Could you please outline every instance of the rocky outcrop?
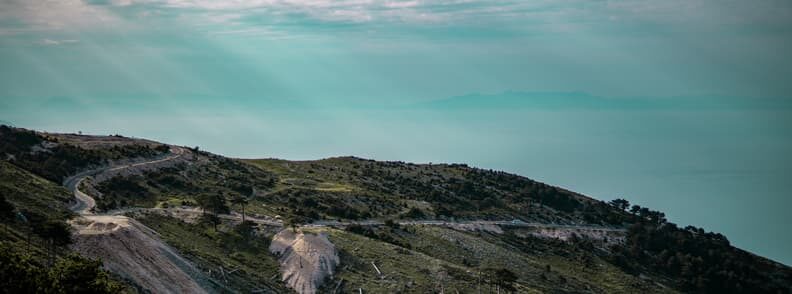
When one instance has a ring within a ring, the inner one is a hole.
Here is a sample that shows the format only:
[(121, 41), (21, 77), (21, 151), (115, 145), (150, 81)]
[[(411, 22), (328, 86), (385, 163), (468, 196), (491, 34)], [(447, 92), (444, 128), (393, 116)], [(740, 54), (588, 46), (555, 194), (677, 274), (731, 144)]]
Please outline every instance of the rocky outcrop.
[(278, 256), (283, 280), (289, 287), (302, 294), (314, 294), (328, 276), (332, 276), (340, 260), (335, 246), (330, 242), (325, 233), (315, 234), (305, 234), (301, 232), (295, 232), (289, 229), (285, 229), (274, 236), (270, 248), (270, 252)]

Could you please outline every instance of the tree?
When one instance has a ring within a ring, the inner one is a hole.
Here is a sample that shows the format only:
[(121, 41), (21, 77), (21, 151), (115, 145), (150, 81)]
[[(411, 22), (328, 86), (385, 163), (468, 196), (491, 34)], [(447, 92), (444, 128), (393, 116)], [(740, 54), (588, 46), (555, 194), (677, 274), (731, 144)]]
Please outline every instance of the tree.
[(637, 214), (641, 209), (642, 208), (638, 205), (633, 205), (630, 210), (630, 213), (635, 214)]
[(4, 226), (7, 230), (7, 224), (5, 224), (8, 221), (13, 219), (14, 215), (14, 205), (7, 201), (5, 195), (0, 194), (0, 219), (4, 222)]
[(0, 289), (6, 293), (27, 293), (34, 292), (42, 284), (48, 284), (46, 280), (42, 281), (43, 271), (40, 267), (33, 266), (30, 255), (17, 254), (11, 246), (4, 242), (0, 242)]
[(47, 220), (46, 221), (34, 227), (34, 231), (40, 236), (48, 241), (49, 248), (48, 249), (48, 256), (51, 262), (53, 262), (56, 248), (60, 246), (64, 246), (72, 243), (70, 226), (63, 221)]
[(225, 197), (219, 194), (214, 194), (212, 195), (203, 195), (199, 196), (196, 200), (204, 213), (208, 210), (215, 214), (224, 213), (228, 213), (229, 209), (225, 202)]
[(0, 216), (4, 219), (8, 219), (13, 218), (14, 206), (9, 202), (7, 200), (5, 195), (0, 194)]
[(232, 203), (241, 206), (242, 218), (243, 223), (245, 220), (245, 207), (248, 203), (248, 201), (245, 197), (240, 195), (232, 199)]
[(121, 291), (122, 287), (110, 279), (107, 273), (102, 270), (100, 261), (85, 259), (75, 254), (71, 254), (58, 261), (54, 267), (49, 272), (50, 279), (55, 283), (54, 287), (66, 293), (117, 293)]
[(646, 216), (650, 222), (652, 222), (656, 224), (661, 224), (666, 222), (665, 214), (663, 212), (655, 211), (650, 210), (647, 214)]
[(247, 240), (252, 236), (253, 236), (255, 232), (256, 224), (250, 221), (244, 221), (234, 227), (234, 231), (235, 231), (246, 240)]
[(201, 220), (202, 222), (207, 223), (212, 225), (215, 231), (217, 231), (217, 227), (221, 222), (220, 218), (215, 214), (203, 214)]
[(252, 186), (244, 184), (237, 184), (239, 185), (234, 185), (233, 184), (232, 189), (237, 192), (242, 196), (252, 196), (254, 192), (254, 188)]
[(227, 206), (225, 201), (225, 197), (219, 194), (215, 194), (215, 195), (209, 197), (209, 201), (208, 203), (210, 210), (216, 214), (224, 213), (228, 213), (230, 211), (228, 206)]
[(612, 200), (608, 203), (612, 206), (617, 208), (621, 210), (625, 210), (629, 208), (630, 206), (630, 202), (624, 199), (618, 198), (616, 199)]
[(112, 280), (106, 272), (101, 269), (101, 262), (93, 260), (86, 259), (74, 254), (68, 255), (61, 259), (49, 270), (42, 267), (33, 260), (30, 255), (17, 253), (12, 246), (0, 241), (0, 288), (2, 293), (117, 293), (122, 292), (123, 286)]
[(490, 286), (495, 285), (496, 287), (496, 292), (500, 294), (500, 289), (508, 291), (515, 291), (514, 284), (517, 280), (517, 275), (509, 269), (503, 268), (485, 268), (483, 271), (484, 275)]
[(202, 215), (205, 215), (206, 211), (206, 208), (210, 207), (209, 206), (209, 195), (201, 194), (197, 196), (196, 195), (195, 200), (196, 204), (200, 207), (202, 211)]
[(394, 220), (389, 218), (390, 219), (386, 219), (384, 223), (385, 225), (386, 226), (392, 228), (398, 228), (400, 227), (399, 223), (395, 222)]
[(296, 233), (296, 228), (299, 222), (299, 217), (295, 216), (287, 216), (284, 222), (284, 226), (293, 228), (292, 229), (292, 231)]
[(624, 246), (615, 246), (611, 260), (616, 265), (628, 272), (635, 273), (646, 270), (666, 275), (675, 280), (676, 287), (684, 292), (699, 293), (786, 293), (789, 288), (788, 279), (777, 279), (783, 275), (789, 276), (791, 271), (779, 272), (777, 267), (768, 264), (753, 255), (731, 246), (728, 240), (722, 235), (691, 226), (680, 228), (675, 224), (667, 222), (663, 213), (658, 211), (636, 207), (636, 222), (629, 228)]
[(60, 246), (64, 246), (69, 244), (72, 242), (71, 237), (71, 230), (69, 225), (62, 221), (48, 221), (44, 226), (42, 231), (43, 235), (50, 239), (53, 245)]
[(513, 284), (517, 281), (517, 275), (513, 272), (505, 268), (501, 268), (496, 270), (496, 284), (505, 290), (514, 291), (515, 289)]
[(403, 217), (413, 219), (419, 219), (427, 217), (423, 210), (413, 207), (408, 212), (403, 215)]

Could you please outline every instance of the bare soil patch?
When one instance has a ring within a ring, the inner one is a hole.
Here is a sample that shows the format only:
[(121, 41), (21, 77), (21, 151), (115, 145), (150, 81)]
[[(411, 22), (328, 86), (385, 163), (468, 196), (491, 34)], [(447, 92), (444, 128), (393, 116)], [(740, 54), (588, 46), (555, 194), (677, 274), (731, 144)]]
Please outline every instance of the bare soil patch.
[(336, 248), (328, 239), (326, 233), (312, 234), (306, 234), (300, 231), (296, 232), (289, 229), (285, 229), (274, 236), (269, 249), (274, 254), (280, 257), (279, 259), (283, 281), (291, 288), (302, 294), (314, 294), (328, 276), (332, 276), (340, 260)]
[(186, 260), (160, 240), (153, 231), (133, 219), (122, 216), (110, 216), (86, 215), (75, 219), (71, 222), (76, 231), (72, 248), (84, 256), (101, 260), (106, 268), (130, 280), (142, 288), (155, 293), (207, 293), (202, 284), (196, 277), (203, 275)]

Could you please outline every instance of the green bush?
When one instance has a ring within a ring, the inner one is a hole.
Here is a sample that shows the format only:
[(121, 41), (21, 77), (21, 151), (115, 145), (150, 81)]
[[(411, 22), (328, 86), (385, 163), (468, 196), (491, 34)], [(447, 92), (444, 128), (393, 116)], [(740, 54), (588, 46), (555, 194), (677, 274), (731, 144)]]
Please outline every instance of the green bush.
[(111, 279), (107, 273), (101, 269), (101, 262), (94, 260), (86, 259), (74, 254), (71, 254), (59, 259), (55, 264), (48, 269), (37, 263), (27, 255), (17, 253), (11, 245), (2, 242), (0, 246), (0, 289), (6, 293), (118, 293), (125, 287)]

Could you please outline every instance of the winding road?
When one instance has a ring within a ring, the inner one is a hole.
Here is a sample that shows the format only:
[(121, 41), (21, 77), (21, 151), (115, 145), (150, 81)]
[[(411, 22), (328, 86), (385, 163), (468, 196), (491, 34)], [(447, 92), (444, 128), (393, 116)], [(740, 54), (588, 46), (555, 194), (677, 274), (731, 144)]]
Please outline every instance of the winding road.
[(199, 269), (158, 237), (157, 233), (134, 219), (115, 213), (94, 214), (95, 200), (80, 189), (80, 184), (90, 176), (111, 176), (120, 170), (158, 164), (180, 158), (186, 151), (180, 147), (172, 147), (170, 152), (152, 159), (143, 160), (108, 166), (82, 172), (67, 178), (63, 184), (74, 193), (75, 203), (69, 208), (79, 215), (70, 222), (75, 232), (73, 249), (83, 255), (92, 258), (102, 260), (104, 267), (135, 283), (136, 285), (154, 293), (209, 293), (213, 289), (230, 290)]
[[(158, 237), (156, 232), (124, 214), (136, 212), (172, 213), (175, 217), (196, 216), (204, 213), (199, 208), (191, 207), (148, 208), (134, 207), (119, 209), (97, 214), (93, 212), (96, 202), (91, 196), (80, 190), (81, 183), (89, 177), (99, 178), (112, 176), (121, 170), (144, 167), (178, 159), (188, 151), (180, 147), (172, 147), (169, 153), (156, 158), (108, 166), (81, 172), (65, 179), (63, 185), (73, 192), (76, 201), (69, 208), (79, 215), (78, 220), (71, 224), (77, 228), (77, 243), (81, 253), (90, 257), (104, 260), (105, 266), (149, 290), (161, 293), (205, 293), (215, 289), (230, 291), (225, 285), (203, 272)], [(449, 221), (445, 220), (394, 220), (401, 226), (440, 226), (466, 230), (485, 230), (503, 233), (498, 226), (523, 227), (542, 229), (561, 229), (564, 233), (586, 231), (590, 233), (603, 235), (609, 232), (625, 232), (622, 228), (582, 225), (567, 225), (525, 222), (520, 220), (503, 221), (483, 220)], [(326, 227), (342, 228), (351, 225), (374, 226), (382, 226), (386, 224), (383, 220), (370, 219), (357, 221), (319, 220), (302, 226), (307, 228)], [(246, 216), (245, 220), (262, 225), (282, 228), (285, 224), (280, 220), (267, 216)], [(222, 220), (241, 221), (243, 217), (234, 211), (230, 214), (217, 215)], [(120, 228), (126, 228), (122, 233), (113, 233)]]
[[(88, 177), (98, 175), (105, 172), (113, 172), (124, 169), (156, 164), (180, 158), (185, 152), (184, 148), (173, 146), (170, 153), (155, 159), (146, 160), (95, 169), (81, 172), (70, 177), (64, 181), (64, 186), (74, 193), (75, 202), (69, 209), (81, 215), (92, 215), (97, 202), (87, 194), (79, 190), (80, 183)], [(500, 221), (494, 220), (471, 220), (459, 221), (437, 220), (396, 220), (397, 224), (406, 226), (419, 225), (442, 226), (468, 225), (483, 226), (492, 225), (499, 226), (547, 229), (556, 229), (579, 230), (610, 232), (625, 232), (626, 230), (622, 228), (586, 225), (568, 225), (545, 223), (526, 222), (519, 220), (504, 220)], [(142, 208), (134, 207), (109, 211), (100, 215), (120, 215), (132, 212), (141, 212), (145, 211), (156, 212), (177, 212), (187, 214), (199, 214), (203, 212), (197, 208), (188, 207), (154, 208)], [(382, 220), (371, 219), (356, 221), (316, 220), (304, 227), (345, 227), (350, 225), (377, 226), (386, 225)], [(283, 222), (273, 218), (261, 218), (253, 216), (246, 216), (245, 219), (258, 224), (270, 226), (283, 226)], [(241, 215), (235, 213), (218, 215), (219, 218), (226, 220), (241, 221)]]
[(90, 176), (94, 176), (106, 172), (112, 172), (124, 169), (156, 164), (169, 161), (174, 160), (183, 156), (185, 152), (183, 148), (173, 146), (169, 154), (166, 154), (154, 159), (142, 160), (130, 163), (108, 166), (90, 170), (84, 171), (69, 177), (64, 180), (63, 185), (73, 192), (75, 197), (75, 203), (69, 209), (81, 215), (88, 215), (93, 214), (92, 210), (95, 208), (96, 204), (95, 200), (85, 193), (79, 190), (80, 183)]

